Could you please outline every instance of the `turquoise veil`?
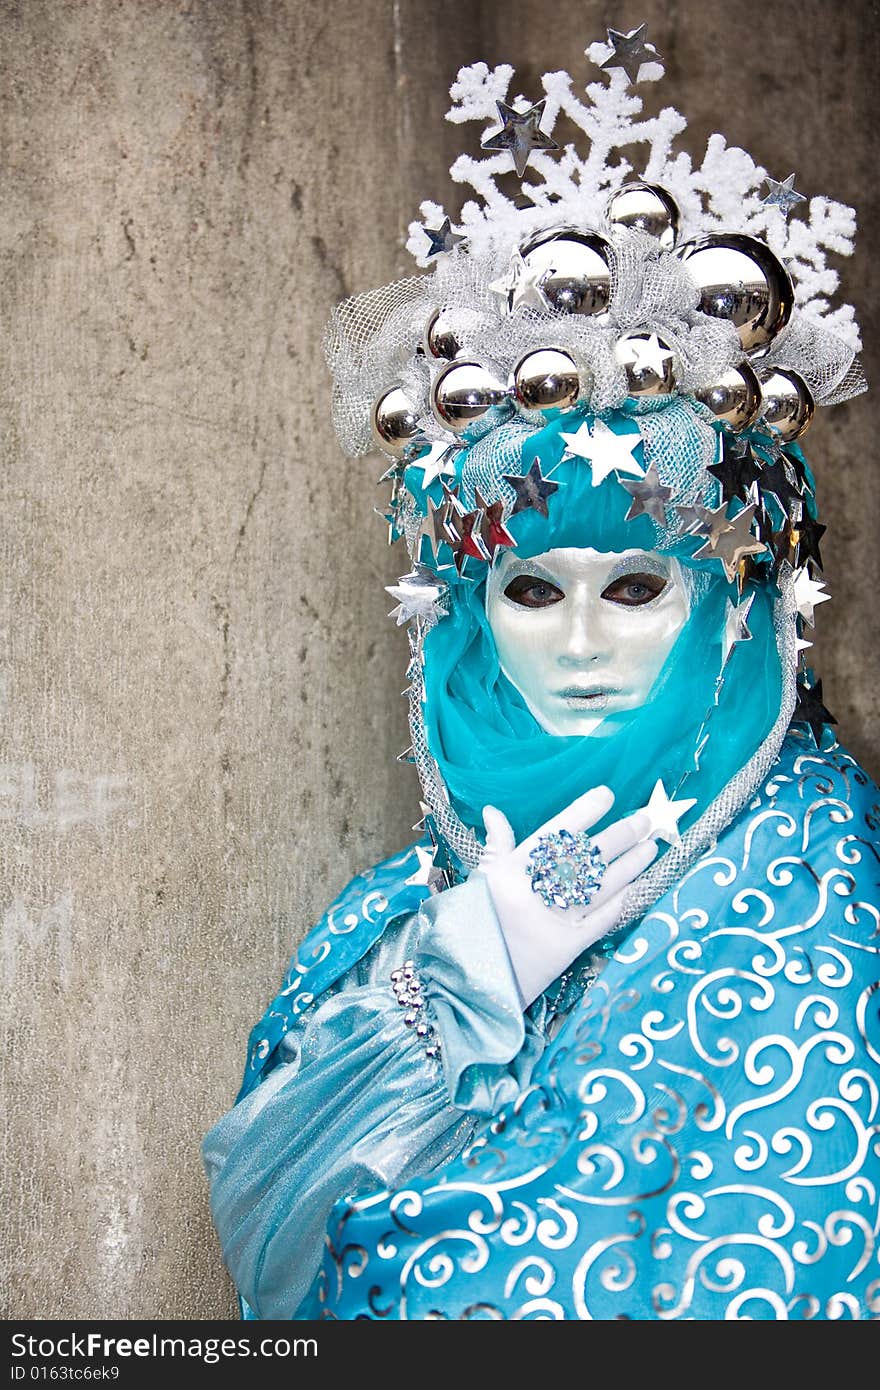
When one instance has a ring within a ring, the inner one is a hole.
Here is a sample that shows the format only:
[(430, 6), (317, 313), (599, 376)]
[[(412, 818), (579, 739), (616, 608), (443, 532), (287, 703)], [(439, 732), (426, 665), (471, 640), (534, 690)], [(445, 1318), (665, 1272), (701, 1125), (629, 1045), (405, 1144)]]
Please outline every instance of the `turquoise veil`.
[[(669, 795), (694, 798), (696, 804), (679, 825), (682, 830), (693, 824), (760, 746), (779, 715), (783, 679), (774, 626), (774, 586), (765, 580), (750, 582), (749, 640), (737, 642), (724, 662), (724, 633), (728, 602), (741, 598), (718, 561), (693, 558), (704, 541), (676, 532), (673, 496), (665, 529), (645, 513), (626, 521), (632, 498), (612, 472), (594, 487), (589, 461), (566, 455), (564, 433), (574, 432), (586, 414), (568, 414), (518, 436), (519, 461), (506, 472), (523, 474), (539, 458), (541, 473), (559, 486), (547, 501), (547, 518), (533, 508), (516, 513), (507, 523), (521, 558), (557, 547), (592, 547), (600, 551), (659, 550), (680, 560), (691, 590), (691, 612), (643, 707), (614, 717), (614, 727), (599, 736), (558, 736), (544, 732), (500, 667), (485, 612), (486, 564), (469, 561), (460, 577), (452, 567), (441, 572), (449, 584), (448, 613), (424, 637), (423, 718), (427, 744), (458, 817), (482, 838), (482, 808), (489, 803), (503, 810), (520, 840), (594, 784), (608, 784), (616, 794), (611, 820), (646, 805), (658, 777)], [(697, 427), (707, 428), (683, 401), (672, 401), (662, 411), (670, 441), (687, 451)], [(459, 497), (470, 508), (481, 479), (479, 439), (456, 459)], [(636, 429), (635, 413), (621, 411), (602, 417), (619, 433)], [(405, 481), (425, 510), (417, 470), (411, 466)], [(705, 473), (707, 505), (719, 505), (719, 485)], [(654, 414), (654, 438), (663, 422)]]

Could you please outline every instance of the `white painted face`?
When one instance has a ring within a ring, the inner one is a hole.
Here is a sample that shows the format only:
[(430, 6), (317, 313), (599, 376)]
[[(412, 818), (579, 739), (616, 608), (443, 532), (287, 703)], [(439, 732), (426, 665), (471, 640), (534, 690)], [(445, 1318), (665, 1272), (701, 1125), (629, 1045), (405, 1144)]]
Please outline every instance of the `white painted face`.
[(558, 548), (524, 560), (506, 550), (488, 576), (486, 611), (502, 670), (519, 691), (541, 728), (555, 735), (587, 735), (596, 732), (607, 716), (642, 706), (690, 612), (689, 598), (678, 561), (661, 553), (636, 550), (605, 553), (586, 548)]

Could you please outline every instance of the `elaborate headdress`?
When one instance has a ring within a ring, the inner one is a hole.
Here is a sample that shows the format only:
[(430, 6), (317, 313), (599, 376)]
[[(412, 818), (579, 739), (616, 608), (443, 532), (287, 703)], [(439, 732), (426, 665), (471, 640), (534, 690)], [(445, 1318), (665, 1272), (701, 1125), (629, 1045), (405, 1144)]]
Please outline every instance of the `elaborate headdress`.
[[(426, 673), (424, 644), (479, 730), (479, 695), (461, 673), (481, 622), (475, 593), (500, 550), (514, 545), (525, 554), (575, 540), (581, 526), (610, 548), (659, 547), (674, 551), (714, 595), (693, 631), (720, 646), (705, 715), (687, 732), (687, 775), (696, 779), (697, 810), (687, 831), (650, 872), (633, 909), (643, 908), (753, 793), (777, 753), (793, 714), (819, 738), (826, 719), (820, 683), (796, 674), (804, 623), (824, 598), (813, 480), (797, 442), (820, 406), (840, 402), (865, 389), (853, 309), (829, 302), (839, 281), (825, 254), (851, 254), (856, 222), (850, 207), (795, 191), (793, 175), (775, 181), (746, 154), (713, 134), (699, 167), (672, 146), (687, 124), (673, 107), (646, 118), (633, 86), (662, 77), (662, 61), (641, 27), (585, 50), (602, 75), (580, 99), (565, 71), (543, 75), (543, 98), (509, 97), (512, 68), (463, 67), (451, 89), (450, 121), (485, 123), (481, 156), (460, 155), (450, 174), (476, 191), (456, 223), (431, 201), (410, 229), (408, 247), (427, 272), (345, 301), (334, 311), (326, 337), (336, 429), (344, 449), (354, 456), (379, 448), (390, 462), (389, 540), (405, 537), (413, 568), (392, 588), (397, 622), (410, 624), (412, 752), (426, 793), (428, 826), (439, 845), (431, 872), (473, 867), (480, 852), (468, 759), (455, 758)], [(764, 634), (780, 658), (775, 684), (762, 686), (764, 708), (748, 719), (725, 685), (731, 659), (749, 639), (764, 606)], [(526, 727), (514, 700), (484, 750), (483, 763), (521, 738)], [(714, 772), (705, 767), (711, 715), (725, 699), (740, 740), (719, 734)], [(586, 154), (561, 141), (565, 122), (586, 136)], [(502, 191), (513, 169), (522, 185), (516, 197)]]

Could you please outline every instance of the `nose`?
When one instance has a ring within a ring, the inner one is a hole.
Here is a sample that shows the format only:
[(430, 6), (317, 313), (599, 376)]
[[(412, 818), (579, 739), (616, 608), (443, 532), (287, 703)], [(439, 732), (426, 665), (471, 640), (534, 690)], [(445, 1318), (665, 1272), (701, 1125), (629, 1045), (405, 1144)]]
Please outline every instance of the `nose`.
[(568, 628), (559, 658), (559, 665), (569, 669), (585, 668), (606, 661), (610, 655), (607, 642), (601, 630), (601, 624), (588, 594), (576, 590), (568, 596), (570, 607), (568, 618)]

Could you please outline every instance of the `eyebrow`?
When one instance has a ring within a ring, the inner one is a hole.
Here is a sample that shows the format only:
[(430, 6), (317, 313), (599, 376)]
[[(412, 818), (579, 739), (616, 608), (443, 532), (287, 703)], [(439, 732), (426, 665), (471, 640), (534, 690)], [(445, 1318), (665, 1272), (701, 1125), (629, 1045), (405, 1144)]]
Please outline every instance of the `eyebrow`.
[[(663, 557), (644, 551), (621, 556), (605, 578), (605, 583), (609, 584), (628, 574), (649, 573), (665, 580), (671, 579), (671, 569), (669, 561)], [(560, 574), (534, 558), (518, 558), (510, 561), (502, 574), (496, 571), (498, 586), (504, 586), (514, 578), (521, 574), (532, 575), (545, 579), (556, 584), (560, 583)]]
[(611, 583), (625, 575), (637, 573), (646, 573), (668, 581), (671, 577), (671, 566), (664, 558), (645, 552), (638, 555), (623, 556), (607, 577), (606, 583)]
[(532, 575), (557, 583), (557, 579), (549, 569), (535, 560), (523, 559), (515, 559), (508, 564), (501, 576), (496, 569), (497, 581), (499, 585), (505, 585), (513, 578), (521, 574)]

